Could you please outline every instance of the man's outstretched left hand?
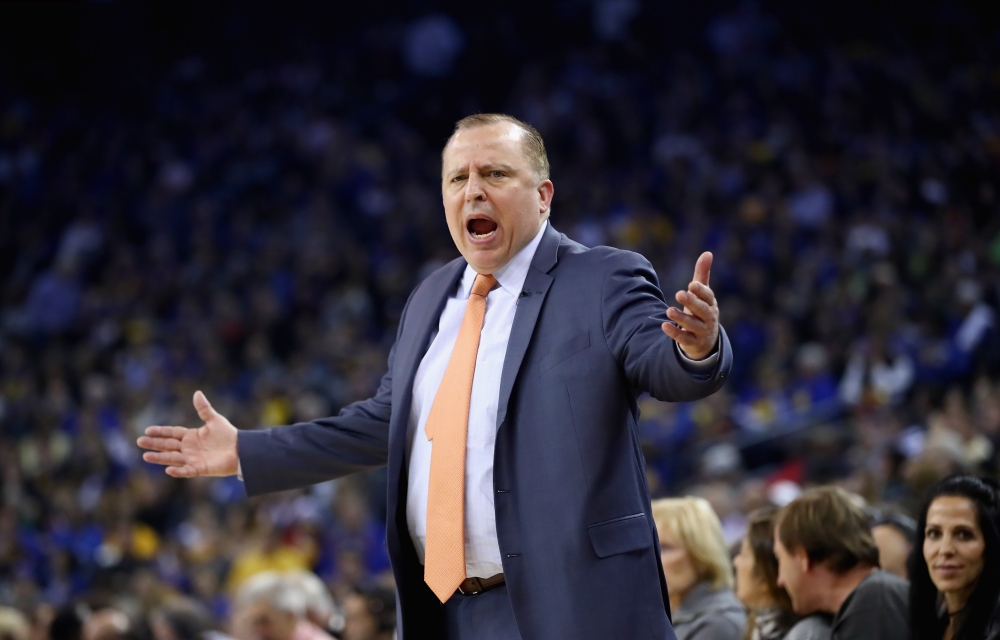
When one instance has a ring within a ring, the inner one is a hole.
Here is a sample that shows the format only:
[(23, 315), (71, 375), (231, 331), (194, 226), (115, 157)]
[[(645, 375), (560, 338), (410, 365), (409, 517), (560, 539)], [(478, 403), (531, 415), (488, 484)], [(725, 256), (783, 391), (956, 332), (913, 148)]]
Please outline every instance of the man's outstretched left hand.
[(684, 354), (693, 360), (701, 360), (711, 355), (717, 344), (719, 333), (719, 311), (714, 293), (709, 286), (710, 272), (714, 255), (710, 252), (703, 252), (696, 262), (693, 279), (686, 291), (678, 291), (675, 296), (676, 300), (684, 306), (683, 311), (673, 307), (667, 307), (667, 317), (676, 323), (664, 322), (661, 327), (665, 333), (677, 342)]

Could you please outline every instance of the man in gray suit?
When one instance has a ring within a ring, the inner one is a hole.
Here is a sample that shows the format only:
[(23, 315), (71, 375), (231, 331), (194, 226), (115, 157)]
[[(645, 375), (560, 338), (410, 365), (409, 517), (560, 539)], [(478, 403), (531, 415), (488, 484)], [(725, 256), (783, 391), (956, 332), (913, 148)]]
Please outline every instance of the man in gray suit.
[[(663, 401), (688, 401), (706, 397), (721, 387), (733, 359), (709, 282), (712, 254), (701, 254), (688, 289), (675, 295), (684, 308), (667, 308), (652, 266), (640, 255), (605, 247), (589, 249), (558, 233), (547, 220), (554, 191), (542, 138), (533, 128), (509, 116), (485, 113), (460, 120), (442, 155), (442, 194), (449, 230), (462, 256), (435, 272), (416, 287), (404, 309), (382, 383), (373, 398), (345, 407), (338, 416), (261, 431), (238, 431), (197, 392), (194, 401), (204, 427), (149, 427), (139, 441), (147, 461), (164, 465), (173, 477), (242, 475), (249, 495), (295, 488), (388, 464), (387, 544), (397, 584), (400, 638), (583, 640), (674, 638), (637, 429), (637, 396), (644, 391)], [(425, 427), (446, 373), (451, 373), (453, 351), (476, 295), (487, 297), (467, 403), (469, 416), (460, 418), (466, 443), (464, 463), (464, 577), (454, 591), (428, 588), (423, 571), (429, 560), (429, 521), (440, 518), (431, 483), (433, 446)], [(476, 288), (486, 275), (492, 289)]]

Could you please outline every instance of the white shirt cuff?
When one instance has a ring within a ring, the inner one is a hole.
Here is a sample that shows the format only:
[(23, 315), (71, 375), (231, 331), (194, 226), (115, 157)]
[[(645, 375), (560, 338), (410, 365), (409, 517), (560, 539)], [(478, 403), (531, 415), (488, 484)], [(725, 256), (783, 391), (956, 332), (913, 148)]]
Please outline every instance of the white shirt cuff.
[(238, 466), (237, 475), (238, 479), (242, 482), (244, 479), (243, 477), (241, 464), (239, 460), (238, 461)]
[(673, 342), (681, 364), (684, 369), (691, 373), (702, 374), (709, 374), (714, 368), (719, 355), (718, 345), (712, 354), (701, 360), (694, 360), (686, 355), (676, 342)]

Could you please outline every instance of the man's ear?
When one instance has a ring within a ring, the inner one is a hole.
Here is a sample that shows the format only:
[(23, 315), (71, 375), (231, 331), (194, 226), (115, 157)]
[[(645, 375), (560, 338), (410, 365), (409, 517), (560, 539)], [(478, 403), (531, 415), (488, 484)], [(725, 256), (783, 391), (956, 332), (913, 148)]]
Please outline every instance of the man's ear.
[(802, 573), (808, 573), (809, 571), (814, 565), (810, 559), (804, 547), (799, 546), (793, 554), (794, 560)]
[(540, 198), (540, 213), (547, 213), (551, 205), (554, 194), (554, 186), (551, 180), (544, 180), (539, 183), (537, 188)]

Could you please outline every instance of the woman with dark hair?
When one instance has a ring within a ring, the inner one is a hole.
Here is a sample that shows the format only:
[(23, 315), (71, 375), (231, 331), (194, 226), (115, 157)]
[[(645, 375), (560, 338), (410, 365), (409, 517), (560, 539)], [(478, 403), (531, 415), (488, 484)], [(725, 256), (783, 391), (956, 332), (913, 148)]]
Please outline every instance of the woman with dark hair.
[(911, 627), (915, 640), (1000, 640), (1000, 486), (995, 480), (966, 475), (956, 475), (944, 479), (932, 489), (918, 520), (916, 543), (909, 562)]
[(789, 596), (785, 590), (777, 584), (778, 563), (773, 551), (774, 537), (774, 521), (778, 511), (777, 507), (765, 507), (750, 514), (748, 528), (739, 553), (734, 559), (736, 574), (736, 594), (749, 612), (745, 640), (828, 640), (831, 635), (829, 621), (822, 616), (816, 615), (800, 619), (794, 614)]

